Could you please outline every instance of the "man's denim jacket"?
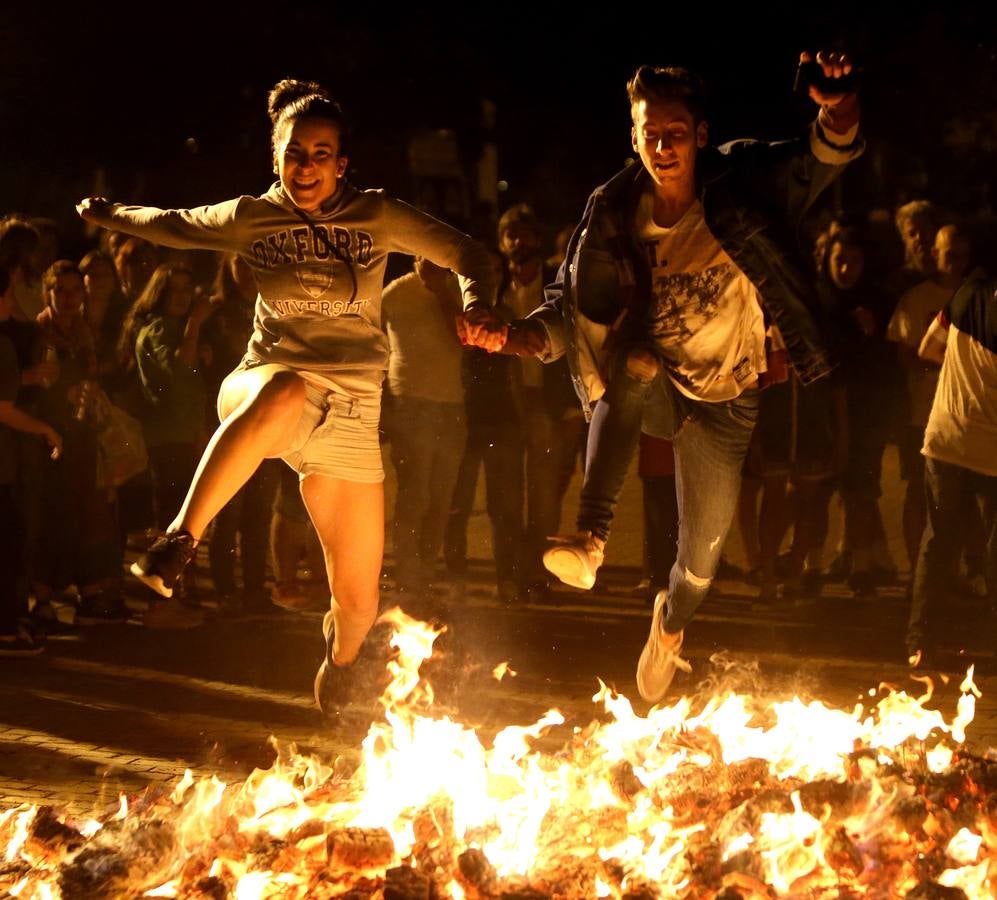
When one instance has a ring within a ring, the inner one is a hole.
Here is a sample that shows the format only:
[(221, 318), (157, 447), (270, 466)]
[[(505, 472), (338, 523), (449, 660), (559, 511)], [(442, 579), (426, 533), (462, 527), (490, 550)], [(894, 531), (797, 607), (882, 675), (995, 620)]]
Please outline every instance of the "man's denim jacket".
[[(801, 221), (818, 196), (863, 149), (863, 142), (852, 134), (843, 137), (847, 144), (830, 143), (818, 121), (813, 123), (808, 134), (797, 139), (773, 143), (743, 140), (700, 151), (697, 161), (697, 176), (706, 224), (729, 256), (756, 287), (766, 310), (780, 330), (799, 378), (805, 385), (830, 373), (832, 367), (815, 321), (814, 280), (800, 261), (797, 236)], [(572, 236), (555, 282), (545, 288), (545, 303), (530, 315), (543, 323), (548, 339), (542, 359), (549, 362), (567, 353), (575, 388), (586, 414), (604, 391), (603, 373), (607, 354), (615, 340), (640, 340), (651, 293), (651, 270), (635, 234), (636, 208), (642, 193), (651, 189), (650, 177), (641, 164), (632, 164), (590, 195), (583, 217)]]

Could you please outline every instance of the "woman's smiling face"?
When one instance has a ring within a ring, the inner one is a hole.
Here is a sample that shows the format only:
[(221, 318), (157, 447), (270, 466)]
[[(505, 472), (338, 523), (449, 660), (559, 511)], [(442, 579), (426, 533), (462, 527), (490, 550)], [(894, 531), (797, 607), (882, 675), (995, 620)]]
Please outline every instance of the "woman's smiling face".
[(294, 204), (306, 213), (317, 212), (327, 200), (334, 195), (345, 172), (348, 160), (340, 152), (340, 132), (336, 125), (324, 118), (303, 116), (290, 123), (277, 145), (275, 161), (280, 182), (285, 192)]

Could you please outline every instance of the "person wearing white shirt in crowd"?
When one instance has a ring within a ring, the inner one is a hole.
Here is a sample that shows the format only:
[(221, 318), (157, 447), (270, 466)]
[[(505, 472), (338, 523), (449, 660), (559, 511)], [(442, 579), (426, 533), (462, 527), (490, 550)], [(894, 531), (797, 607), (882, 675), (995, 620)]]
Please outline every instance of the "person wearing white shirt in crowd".
[(933, 251), (936, 269), (932, 276), (910, 288), (902, 295), (887, 327), (886, 338), (898, 344), (898, 359), (905, 376), (909, 409), (909, 420), (899, 446), (903, 477), (907, 482), (903, 511), (903, 532), (911, 573), (915, 570), (926, 515), (924, 491), (924, 459), (920, 452), (938, 380), (939, 370), (937, 366), (918, 357), (918, 350), (928, 328), (962, 283), (970, 267), (971, 247), (969, 238), (960, 227), (951, 224), (941, 227), (936, 235)]

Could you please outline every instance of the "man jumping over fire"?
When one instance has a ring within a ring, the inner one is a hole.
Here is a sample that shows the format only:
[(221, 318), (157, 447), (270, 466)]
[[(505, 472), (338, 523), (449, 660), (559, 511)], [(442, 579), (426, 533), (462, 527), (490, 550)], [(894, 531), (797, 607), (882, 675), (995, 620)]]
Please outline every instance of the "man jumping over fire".
[(590, 590), (602, 561), (614, 509), (641, 430), (674, 441), (680, 523), (677, 558), (667, 588), (656, 595), (649, 636), (637, 666), (637, 685), (643, 699), (657, 703), (667, 691), (677, 667), (690, 668), (680, 656), (684, 629), (709, 590), (736, 506), (743, 462), (758, 412), (758, 377), (766, 371), (764, 310), (780, 330), (801, 383), (809, 384), (831, 370), (813, 316), (813, 285), (796, 238), (801, 220), (818, 196), (863, 149), (858, 133), (859, 103), (851, 87), (852, 63), (845, 54), (821, 53), (799, 57), (806, 92), (821, 107), (806, 136), (778, 143), (744, 140), (709, 148), (705, 89), (697, 76), (684, 69), (641, 66), (627, 85), (632, 121), (632, 145), (643, 165), (631, 165), (592, 193), (555, 282), (546, 288), (546, 302), (526, 318), (492, 330), (475, 329), (465, 339), (487, 349), (554, 360), (567, 353), (577, 391), (591, 424), (576, 535), (556, 538), (544, 558), (546, 567), (566, 584)]

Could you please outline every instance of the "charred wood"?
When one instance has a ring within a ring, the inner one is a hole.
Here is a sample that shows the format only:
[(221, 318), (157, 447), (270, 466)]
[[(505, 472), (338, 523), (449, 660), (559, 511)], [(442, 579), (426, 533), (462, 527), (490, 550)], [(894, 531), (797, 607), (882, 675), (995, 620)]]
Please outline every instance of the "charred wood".
[(923, 882), (905, 895), (905, 900), (969, 900), (964, 891), (958, 888), (943, 886), (933, 882)]
[(526, 884), (519, 884), (514, 882), (506, 888), (500, 889), (498, 896), (498, 900), (554, 900), (551, 896), (536, 890)]
[(497, 876), (496, 871), (482, 851), (476, 848), (464, 851), (458, 858), (458, 870), (456, 874), (456, 878), (470, 900), (476, 900), (493, 897), (497, 892)]
[(43, 806), (38, 808), (29, 828), (29, 846), (33, 845), (44, 853), (50, 853), (54, 850), (61, 852), (70, 852), (76, 850), (85, 842), (85, 838), (75, 829), (59, 821), (56, 811), (50, 806)]
[(615, 794), (629, 804), (645, 787), (634, 772), (633, 767), (628, 761), (623, 760), (613, 766), (610, 772), (611, 783)]
[(384, 893), (384, 900), (430, 900), (430, 880), (409, 866), (399, 866), (387, 870), (385, 874)]
[(840, 875), (846, 875), (850, 877), (857, 877), (863, 870), (864, 864), (861, 852), (855, 845), (843, 827), (838, 827), (830, 837), (825, 848), (825, 857), (833, 869)]
[(327, 851), (329, 867), (359, 870), (384, 868), (390, 864), (394, 857), (394, 845), (390, 835), (385, 829), (344, 828), (330, 832), (327, 839)]
[(596, 855), (585, 857), (568, 856), (550, 860), (542, 869), (530, 877), (530, 886), (542, 894), (558, 900), (588, 900), (596, 895), (596, 879), (602, 870), (601, 861)]
[(227, 900), (230, 895), (230, 890), (224, 881), (218, 877), (210, 876), (198, 880), (194, 885), (194, 891), (191, 896), (196, 898), (206, 900)]
[(802, 785), (799, 792), (802, 808), (816, 818), (822, 819), (826, 810), (830, 809), (832, 822), (839, 822), (857, 813), (864, 807), (868, 794), (868, 789), (860, 785), (827, 779), (822, 779)]
[(172, 826), (161, 821), (126, 820), (126, 826), (121, 828), (106, 828), (98, 834), (94, 841), (61, 867), (58, 882), (64, 900), (100, 900), (139, 894), (166, 882), (177, 857), (177, 838)]

